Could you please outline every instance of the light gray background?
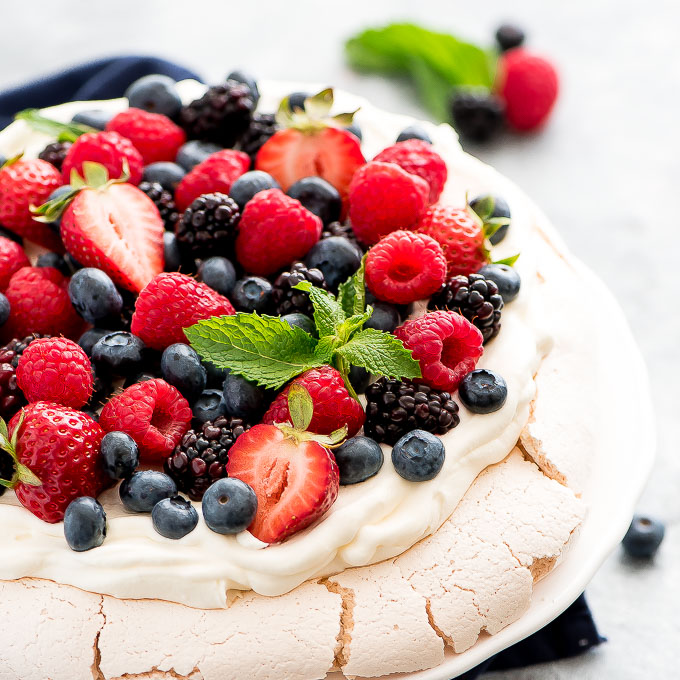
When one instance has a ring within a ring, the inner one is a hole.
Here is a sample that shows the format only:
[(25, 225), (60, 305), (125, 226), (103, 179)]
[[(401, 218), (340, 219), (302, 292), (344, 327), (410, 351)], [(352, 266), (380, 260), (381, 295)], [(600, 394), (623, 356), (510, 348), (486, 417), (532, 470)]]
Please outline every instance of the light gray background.
[[(680, 315), (678, 311), (680, 142), (680, 59), (677, 42), (680, 25), (680, 5), (673, 0), (577, 0), (567, 3), (534, 0), (463, 2), (447, 0), (377, 0), (221, 2), (217, 0), (118, 0), (104, 3), (69, 0), (4, 1), (0, 12), (0, 89), (90, 57), (127, 53), (157, 54), (193, 67), (209, 80), (218, 80), (233, 67), (244, 66), (260, 77), (327, 82), (369, 97), (375, 104), (400, 112), (423, 115), (410, 90), (395, 83), (351, 73), (343, 63), (342, 40), (362, 27), (408, 18), (479, 41), (488, 41), (500, 20), (513, 19), (528, 29), (531, 47), (550, 55), (560, 69), (562, 89), (560, 103), (547, 129), (533, 137), (508, 137), (491, 147), (469, 149), (517, 182), (545, 209), (576, 254), (597, 272), (618, 296), (648, 363), (658, 421), (658, 464), (639, 508), (667, 522), (667, 537), (653, 565), (631, 564), (617, 550), (597, 575), (587, 592), (597, 623), (610, 642), (580, 658), (520, 671), (492, 675), (495, 680), (612, 679), (678, 677), (680, 658), (680, 457), (679, 447)], [(598, 305), (598, 299), (583, 299), (583, 305)]]

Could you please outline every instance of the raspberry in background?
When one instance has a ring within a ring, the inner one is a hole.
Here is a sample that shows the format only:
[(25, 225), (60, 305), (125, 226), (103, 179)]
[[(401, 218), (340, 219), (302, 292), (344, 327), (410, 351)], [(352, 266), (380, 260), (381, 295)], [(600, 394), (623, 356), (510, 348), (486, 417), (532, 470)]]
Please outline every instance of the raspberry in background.
[(481, 332), (471, 323), (461, 315), (450, 311), (434, 311), (412, 320), (408, 321), (395, 330), (394, 335), (401, 340), (406, 348), (412, 350), (412, 357), (419, 361), (422, 375), (421, 381), (433, 388), (453, 392), (466, 374), (473, 370), (483, 352)]
[(64, 185), (70, 183), (71, 172), (74, 168), (83, 177), (83, 171), (82, 164), (85, 160), (99, 163), (105, 167), (110, 177), (116, 179), (122, 176), (124, 168), (123, 160), (127, 160), (130, 177), (129, 182), (135, 185), (139, 184), (142, 179), (144, 162), (142, 156), (130, 140), (113, 131), (104, 131), (106, 132), (87, 133), (80, 136), (73, 144), (67, 154), (62, 166), (62, 176)]
[(427, 298), (439, 290), (446, 278), (447, 264), (442, 248), (436, 240), (429, 236), (408, 231), (398, 230), (385, 237), (369, 250), (366, 259), (365, 275), (367, 288), (380, 300), (397, 304), (406, 304)]
[(374, 159), (375, 161), (395, 163), (407, 172), (418, 176), (428, 182), (430, 188), (429, 203), (433, 204), (439, 199), (447, 179), (448, 173), (446, 164), (442, 158), (432, 147), (431, 143), (418, 139), (410, 139), (395, 144), (381, 151)]
[(113, 131), (129, 139), (142, 156), (145, 165), (162, 161), (174, 161), (180, 147), (186, 140), (186, 136), (183, 130), (164, 115), (149, 112), (135, 108), (130, 108), (115, 115), (108, 123), (106, 127), (106, 131)]
[(13, 274), (21, 268), (27, 266), (31, 265), (21, 245), (11, 240), (4, 237), (0, 237), (0, 292), (6, 289)]
[(120, 431), (130, 435), (139, 448), (141, 462), (148, 464), (161, 464), (171, 453), (191, 424), (192, 414), (189, 404), (176, 388), (161, 379), (151, 379), (133, 385), (111, 399), (104, 407), (100, 415), (99, 422), (105, 432)]
[(420, 219), (428, 204), (430, 188), (427, 182), (418, 176), (408, 173), (395, 164), (372, 161), (362, 166), (355, 173), (349, 188), (349, 215), (355, 236), (363, 243), (371, 245), (393, 231), (410, 228)]
[(183, 274), (175, 272), (159, 274), (142, 290), (136, 302), (131, 327), (132, 333), (142, 339), (147, 346), (160, 350), (174, 343), (188, 343), (183, 330), (201, 320), (215, 316), (235, 314), (235, 310), (228, 299), (221, 295), (205, 284)]
[(300, 202), (287, 196), (280, 189), (269, 189), (258, 193), (247, 203), (242, 215), (236, 240), (236, 253), (238, 261), (246, 271), (257, 275), (266, 276), (279, 270), (292, 262), (303, 258), (310, 249), (319, 239), (323, 226), (320, 219), (302, 206)]
[(93, 390), (93, 377), (91, 364), (85, 352), (74, 341), (61, 337), (37, 339), (30, 343), (19, 359), (16, 374), (18, 384), (29, 402), (47, 401), (79, 409), (88, 402)]
[(498, 65), (496, 90), (505, 103), (505, 113), (508, 123), (518, 131), (530, 131), (538, 128), (546, 121), (552, 110), (558, 95), (558, 79), (556, 70), (549, 61), (522, 48), (510, 49), (501, 55)]

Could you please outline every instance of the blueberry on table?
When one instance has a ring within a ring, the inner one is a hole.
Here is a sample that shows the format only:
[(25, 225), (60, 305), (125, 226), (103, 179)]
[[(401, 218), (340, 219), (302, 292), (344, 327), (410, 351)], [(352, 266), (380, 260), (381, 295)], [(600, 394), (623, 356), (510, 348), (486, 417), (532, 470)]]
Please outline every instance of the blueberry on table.
[(195, 423), (202, 425), (208, 421), (213, 421), (221, 415), (226, 415), (226, 410), (223, 399), (222, 391), (218, 389), (205, 389), (192, 405), (192, 412)]
[(152, 509), (152, 523), (157, 533), (167, 538), (177, 540), (182, 538), (194, 530), (198, 523), (199, 518), (198, 513), (191, 502), (178, 495), (159, 501)]
[(236, 282), (236, 272), (233, 264), (226, 258), (220, 256), (216, 256), (204, 260), (198, 270), (197, 278), (217, 292), (225, 296), (229, 296)]
[(362, 253), (351, 241), (341, 236), (331, 236), (317, 242), (306, 255), (304, 262), (309, 269), (315, 268), (321, 271), (329, 289), (333, 291), (337, 290), (339, 285), (345, 281), (358, 270), (361, 263)]
[[(481, 195), (474, 198), (469, 204), (472, 209), (479, 215), (480, 212), (488, 212), (480, 216), (485, 220), (496, 218), (511, 218), (511, 212), (508, 204), (502, 197), (493, 195)], [(510, 225), (506, 224), (499, 227), (489, 239), (492, 245), (496, 245), (502, 241), (507, 234)], [(491, 210), (489, 214), (488, 208), (490, 204)], [(483, 210), (486, 206), (487, 210)]]
[(630, 526), (622, 541), (623, 548), (631, 557), (648, 559), (654, 556), (663, 540), (665, 533), (665, 527), (663, 523), (651, 517), (635, 515)]
[(78, 270), (74, 273), (69, 283), (68, 290), (69, 296), (75, 309), (82, 318), (93, 324), (100, 319), (116, 316), (120, 313), (123, 305), (123, 300), (111, 278), (103, 270), (89, 267)]
[(264, 190), (276, 188), (280, 188), (280, 186), (274, 178), (266, 172), (258, 170), (254, 170), (245, 173), (236, 179), (230, 188), (229, 195), (237, 204), (242, 212), (247, 203), (252, 199), (254, 195)]
[(378, 473), (382, 466), (384, 458), (382, 450), (379, 444), (371, 438), (363, 436), (355, 436), (345, 441), (341, 446), (334, 450), (335, 458), (339, 468), (341, 485), (349, 485), (363, 482)]
[(205, 388), (207, 381), (207, 373), (201, 362), (199, 357), (195, 350), (186, 344), (182, 343), (176, 343), (169, 346), (163, 351), (161, 359), (161, 370), (162, 376), (167, 382), (175, 387), (190, 403), (198, 398)]
[(182, 265), (182, 259), (180, 249), (175, 234), (170, 231), (165, 231), (163, 235), (164, 253), (164, 271), (169, 272), (174, 272), (179, 271)]
[(141, 109), (150, 112), (164, 115), (173, 118), (179, 113), (182, 103), (174, 80), (168, 76), (159, 74), (151, 74), (142, 77), (132, 83), (126, 91), (124, 96), (128, 99), (130, 107)]
[(303, 313), (297, 312), (292, 312), (294, 313), (287, 314), (281, 317), (281, 319), (287, 322), (291, 327), (296, 326), (313, 336), (317, 336), (317, 329), (312, 319)]
[(206, 524), (212, 531), (222, 534), (237, 534), (248, 528), (254, 519), (258, 504), (256, 494), (248, 484), (236, 478), (223, 478), (213, 483), (204, 494), (202, 501), (202, 511)]
[(402, 436), (395, 444), (392, 451), (392, 461), (396, 471), (401, 477), (409, 481), (418, 482), (431, 480), (438, 475), (444, 463), (445, 455), (445, 450), (442, 440), (438, 437), (424, 430), (416, 429)]
[(134, 473), (130, 478), (124, 480), (119, 489), (119, 496), (124, 507), (131, 512), (150, 513), (155, 505), (163, 499), (172, 497), (177, 494), (177, 486), (173, 479), (164, 473), (152, 470), (145, 470)]
[(177, 186), (186, 174), (186, 170), (176, 163), (164, 161), (159, 161), (145, 166), (143, 173), (143, 181), (160, 184), (164, 190), (174, 193)]
[(6, 323), (10, 315), (10, 304), (7, 298), (4, 294), (0, 293), (0, 326)]
[(98, 109), (80, 111), (72, 117), (72, 122), (77, 124), (86, 125), (97, 130), (104, 130), (106, 126), (113, 116), (113, 112)]
[(459, 386), (459, 397), (464, 406), (473, 413), (486, 414), (499, 410), (505, 403), (507, 396), (507, 385), (504, 379), (496, 373), (487, 369), (476, 369), (466, 375)]
[(102, 439), (100, 449), (104, 470), (110, 478), (116, 480), (128, 478), (134, 473), (139, 463), (139, 451), (136, 443), (129, 435), (123, 432), (115, 431), (106, 433)]
[(518, 273), (513, 267), (503, 264), (486, 264), (477, 273), (494, 282), (497, 286), (504, 303), (508, 303), (514, 300), (519, 293), (521, 285), (521, 279)]
[(397, 137), (396, 142), (400, 142), (412, 139), (418, 139), (432, 144), (432, 140), (430, 136), (424, 128), (416, 123), (408, 126), (401, 131)]
[(138, 373), (142, 368), (146, 358), (146, 346), (140, 338), (126, 331), (116, 331), (103, 336), (95, 343), (92, 349), (92, 358), (98, 369), (102, 369), (106, 373), (122, 377), (126, 377)]
[(287, 192), (289, 196), (297, 200), (308, 210), (319, 217), (324, 224), (339, 220), (342, 208), (342, 200), (338, 191), (328, 182), (320, 177), (312, 176), (300, 179), (290, 186)]
[(209, 142), (197, 140), (190, 140), (180, 147), (175, 160), (178, 165), (188, 172), (212, 154), (223, 149), (219, 145)]
[(223, 388), (223, 397), (227, 416), (245, 419), (252, 422), (262, 414), (266, 407), (264, 391), (256, 385), (239, 375), (228, 373), (225, 378)]
[(106, 536), (106, 514), (100, 503), (92, 497), (84, 496), (72, 501), (66, 509), (64, 517), (64, 534), (67, 543), (72, 550), (80, 552), (89, 550), (102, 544)]
[(364, 328), (371, 328), (386, 332), (391, 333), (400, 325), (401, 321), (398, 308), (392, 304), (384, 302), (376, 302), (371, 304), (373, 311), (372, 316), (364, 323)]
[(229, 298), (237, 311), (265, 313), (269, 311), (270, 306), (272, 302), (272, 296), (273, 286), (267, 279), (256, 276), (247, 276), (235, 282)]

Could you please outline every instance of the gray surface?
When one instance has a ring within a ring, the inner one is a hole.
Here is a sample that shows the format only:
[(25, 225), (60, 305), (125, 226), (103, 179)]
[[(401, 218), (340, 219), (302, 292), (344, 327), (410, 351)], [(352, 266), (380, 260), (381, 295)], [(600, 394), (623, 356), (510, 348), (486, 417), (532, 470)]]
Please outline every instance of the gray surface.
[(680, 318), (677, 308), (677, 189), (680, 179), (678, 108), (680, 101), (680, 58), (677, 46), (680, 6), (672, 0), (631, 1), (580, 0), (569, 3), (532, 1), (463, 3), (446, 0), (309, 2), (178, 2), (117, 0), (114, 4), (34, 0), (30, 3), (4, 2), (2, 9), (3, 36), (0, 48), (0, 88), (89, 57), (131, 52), (157, 54), (192, 66), (213, 80), (241, 64), (261, 77), (323, 81), (370, 97), (376, 104), (395, 111), (423, 115), (409, 90), (379, 79), (357, 76), (343, 66), (341, 40), (361, 27), (407, 17), (475, 39), (486, 40), (499, 20), (513, 18), (530, 30), (532, 46), (551, 55), (560, 67), (563, 96), (548, 129), (534, 137), (508, 138), (491, 148), (470, 149), (513, 179), (539, 203), (562, 232), (572, 249), (606, 281), (620, 300), (648, 363), (658, 421), (658, 463), (639, 509), (659, 516), (669, 525), (666, 539), (654, 565), (630, 564), (618, 552), (609, 559), (587, 591), (593, 611), (608, 644), (580, 658), (527, 670), (492, 675), (495, 680), (610, 679), (677, 677), (680, 633), (678, 564), (680, 560), (680, 473), (679, 362)]

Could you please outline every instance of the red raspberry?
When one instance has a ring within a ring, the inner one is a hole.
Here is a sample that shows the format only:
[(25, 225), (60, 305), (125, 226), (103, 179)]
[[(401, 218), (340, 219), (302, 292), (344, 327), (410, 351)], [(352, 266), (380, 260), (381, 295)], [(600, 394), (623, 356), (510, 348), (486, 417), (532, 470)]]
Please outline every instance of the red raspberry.
[(46, 161), (38, 159), (21, 159), (0, 169), (0, 224), (23, 237), (56, 252), (63, 253), (64, 249), (58, 236), (48, 225), (35, 221), (29, 207), (42, 205), (54, 190), (62, 185), (61, 175), (57, 169)]
[(231, 149), (226, 149), (212, 154), (206, 159), (194, 167), (180, 182), (175, 191), (175, 201), (179, 210), (183, 211), (197, 198), (201, 195), (209, 193), (220, 193), (229, 194), (232, 183), (250, 168), (250, 159), (248, 155), (242, 152)]
[(482, 266), (489, 262), (488, 252), (486, 248), (482, 225), (467, 209), (444, 205), (434, 205), (428, 209), (413, 230), (418, 233), (425, 234), (435, 239), (441, 246), (447, 261), (448, 271), (448, 276), (474, 273)]
[(110, 178), (120, 178), (123, 172), (123, 159), (127, 159), (130, 175), (129, 182), (136, 185), (141, 181), (142, 177), (144, 162), (140, 153), (135, 147), (130, 140), (113, 131), (82, 134), (72, 145), (67, 154), (62, 166), (62, 174), (64, 183), (70, 183), (71, 170), (75, 169), (83, 177), (82, 163), (87, 160), (99, 163), (105, 167), (109, 174)]
[(382, 239), (369, 250), (366, 261), (366, 284), (378, 299), (397, 304), (406, 304), (429, 297), (439, 290), (446, 279), (447, 266), (445, 257), (441, 247), (436, 240), (426, 235), (401, 230), (392, 233)]
[(374, 244), (384, 236), (399, 229), (407, 229), (416, 223), (427, 207), (430, 190), (428, 183), (420, 177), (408, 173), (395, 164), (374, 161), (361, 166), (354, 174), (349, 190), (349, 215), (356, 237), (366, 245)]
[(290, 420), (287, 395), (291, 384), (300, 384), (306, 388), (312, 398), (314, 405), (314, 412), (308, 430), (318, 434), (329, 434), (347, 424), (349, 437), (354, 436), (364, 424), (365, 413), (358, 401), (351, 397), (345, 386), (342, 376), (336, 369), (328, 365), (307, 371), (296, 378), (278, 395), (265, 414), (262, 421), (266, 424), (282, 423)]
[(299, 201), (288, 196), (278, 189), (270, 189), (259, 192), (247, 203), (240, 220), (236, 244), (236, 255), (239, 263), (250, 273), (266, 277), (296, 260), (302, 259), (314, 244), (319, 240), (323, 226), (319, 218), (302, 206)]
[(19, 269), (26, 266), (30, 266), (30, 263), (21, 245), (5, 237), (0, 237), (0, 291), (4, 291), (7, 287), (12, 276)]
[(73, 499), (83, 496), (97, 497), (110, 483), (101, 465), (100, 444), (104, 433), (99, 424), (86, 414), (65, 406), (40, 401), (30, 404), (12, 418), (9, 424), (9, 433), (13, 434), (23, 411), (24, 419), (19, 431), (16, 448), (16, 458), (33, 472), (42, 482), (38, 487), (18, 481), (15, 487), (17, 499), (38, 518), (50, 523), (62, 521), (66, 509)]
[(483, 339), (479, 330), (461, 315), (450, 311), (431, 311), (420, 317), (405, 323), (395, 330), (394, 335), (401, 340), (407, 349), (411, 349), (413, 358), (419, 361), (422, 375), (420, 381), (436, 389), (452, 392), (457, 388), (463, 377), (473, 370), (483, 351)]
[(154, 278), (141, 292), (137, 299), (131, 325), (131, 332), (139, 337), (150, 347), (161, 350), (174, 343), (188, 343), (183, 330), (201, 320), (216, 316), (235, 314), (235, 310), (228, 299), (221, 295), (205, 284), (181, 273), (161, 273)]
[(409, 139), (397, 143), (383, 150), (375, 157), (375, 161), (395, 163), (407, 172), (418, 176), (427, 181), (430, 187), (429, 204), (435, 203), (439, 198), (446, 182), (448, 173), (446, 164), (440, 155), (434, 151), (431, 144), (419, 139)]
[(135, 108), (130, 108), (121, 112), (112, 118), (106, 126), (106, 131), (114, 131), (130, 140), (141, 154), (145, 164), (163, 161), (174, 161), (180, 146), (186, 141), (186, 136), (183, 130), (164, 115), (149, 112)]
[(16, 371), (17, 382), (29, 402), (48, 401), (78, 409), (85, 405), (91, 396), (93, 388), (92, 367), (86, 354), (75, 342), (62, 337), (38, 338), (30, 343), (19, 359)]
[(505, 103), (505, 115), (510, 125), (519, 131), (529, 131), (540, 127), (547, 119), (558, 96), (558, 78), (555, 68), (545, 59), (519, 48), (507, 51), (499, 58), (498, 71), (497, 91)]
[(138, 444), (141, 461), (147, 464), (161, 464), (177, 445), (190, 426), (192, 417), (192, 412), (188, 402), (176, 388), (161, 379), (154, 379), (134, 384), (110, 400), (102, 409), (99, 422), (105, 432), (120, 431), (127, 433)]
[(21, 338), (33, 333), (48, 335), (61, 335), (77, 339), (85, 329), (86, 325), (82, 318), (77, 314), (71, 303), (68, 293), (69, 279), (63, 276), (57, 269), (48, 267), (23, 267), (13, 275), (5, 294), (9, 301), (11, 310), (9, 319), (0, 329), (0, 337), (6, 342), (16, 337)]

